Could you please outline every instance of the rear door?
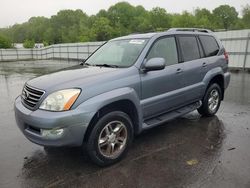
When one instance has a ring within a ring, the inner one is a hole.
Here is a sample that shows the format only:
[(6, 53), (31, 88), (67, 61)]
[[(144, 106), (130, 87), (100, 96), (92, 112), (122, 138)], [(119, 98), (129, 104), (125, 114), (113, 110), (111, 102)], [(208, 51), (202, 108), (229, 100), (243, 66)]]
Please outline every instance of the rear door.
[[(215, 67), (221, 66), (221, 61), (223, 65), (224, 60), (224, 56), (221, 57), (223, 58), (218, 58), (218, 56), (217, 56), (220, 50), (220, 48), (216, 40), (213, 36), (207, 35), (201, 35), (200, 34), (199, 39), (203, 47), (206, 58), (207, 66), (206, 73), (209, 69), (210, 70)], [(222, 54), (223, 56), (223, 53)]]
[(179, 62), (178, 57), (176, 40), (174, 36), (170, 36), (168, 37), (160, 38), (153, 44), (145, 60), (146, 61), (152, 58), (159, 57), (164, 58), (167, 64), (165, 69), (157, 71), (152, 71), (144, 73), (141, 73), (141, 88), (142, 94), (141, 99), (142, 97), (141, 103), (142, 105), (144, 118), (148, 118), (165, 112), (170, 110), (176, 108), (182, 104), (182, 96), (179, 91), (183, 86), (183, 75), (184, 71), (182, 65), (177, 62)]
[(178, 42), (179, 46), (182, 56), (182, 63), (184, 67), (185, 71), (183, 75), (184, 77), (184, 84), (183, 82), (184, 87), (183, 89), (185, 92), (185, 99), (186, 103), (191, 103), (200, 99), (202, 94), (202, 92), (203, 82), (202, 82), (204, 75), (206, 72), (207, 63), (206, 58), (203, 58), (204, 54), (201, 46), (198, 39), (195, 35), (179, 35), (178, 38)]

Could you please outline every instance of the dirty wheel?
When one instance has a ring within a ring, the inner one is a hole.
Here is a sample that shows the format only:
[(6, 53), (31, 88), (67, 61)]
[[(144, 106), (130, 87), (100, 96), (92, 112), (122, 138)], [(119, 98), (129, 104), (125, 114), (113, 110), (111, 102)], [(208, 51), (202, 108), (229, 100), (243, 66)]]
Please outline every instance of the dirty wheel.
[(118, 111), (114, 111), (107, 114), (100, 118), (96, 125), (94, 127), (90, 134), (89, 138), (87, 142), (87, 152), (91, 160), (95, 163), (100, 166), (105, 166), (110, 165), (117, 162), (126, 154), (128, 147), (132, 141), (133, 135), (132, 123), (128, 115), (123, 112)]
[(202, 102), (202, 106), (198, 109), (198, 111), (201, 115), (210, 117), (216, 114), (220, 106), (222, 94), (220, 86), (216, 83), (215, 83), (211, 85), (210, 85), (208, 89), (207, 90)]

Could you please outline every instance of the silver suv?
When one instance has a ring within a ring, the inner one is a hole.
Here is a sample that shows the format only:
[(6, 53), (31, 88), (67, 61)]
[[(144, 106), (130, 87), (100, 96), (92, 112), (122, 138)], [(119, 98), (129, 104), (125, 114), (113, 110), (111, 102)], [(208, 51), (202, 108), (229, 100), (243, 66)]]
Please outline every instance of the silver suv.
[(165, 32), (131, 35), (114, 39), (107, 42), (94, 53), (80, 66), (71, 70), (66, 70), (32, 79), (25, 84), (22, 94), (15, 100), (15, 113), (17, 124), (22, 132), (30, 141), (46, 147), (73, 146), (81, 146), (86, 149), (88, 155), (93, 162), (101, 166), (109, 165), (118, 161), (125, 155), (134, 136), (145, 130), (166, 122), (197, 109), (204, 116), (213, 116), (219, 108), (224, 96), (224, 92), (230, 82), (230, 74), (228, 70), (228, 56), (220, 41), (215, 37), (211, 31), (204, 29), (171, 29)]

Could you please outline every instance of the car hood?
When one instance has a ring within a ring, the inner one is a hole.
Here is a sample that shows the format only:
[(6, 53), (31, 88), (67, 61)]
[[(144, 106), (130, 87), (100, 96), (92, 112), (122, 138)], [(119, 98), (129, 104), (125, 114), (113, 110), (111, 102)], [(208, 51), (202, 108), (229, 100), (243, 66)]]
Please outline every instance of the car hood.
[(90, 84), (94, 81), (102, 78), (106, 76), (103, 75), (108, 75), (112, 72), (118, 71), (120, 69), (113, 68), (97, 67), (87, 66), (89, 67), (71, 68), (74, 70), (64, 70), (54, 73), (38, 77), (28, 81), (27, 84), (33, 87), (47, 91), (48, 90), (67, 89), (65, 88), (80, 87), (80, 88), (86, 83)]

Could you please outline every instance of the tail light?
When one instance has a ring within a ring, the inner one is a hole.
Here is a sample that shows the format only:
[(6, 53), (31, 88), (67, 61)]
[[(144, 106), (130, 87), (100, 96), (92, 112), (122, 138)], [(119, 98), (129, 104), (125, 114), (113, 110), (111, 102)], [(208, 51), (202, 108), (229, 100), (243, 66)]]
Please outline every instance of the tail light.
[(229, 60), (229, 56), (227, 52), (225, 51), (224, 50), (224, 55), (225, 59), (227, 62), (228, 64)]

